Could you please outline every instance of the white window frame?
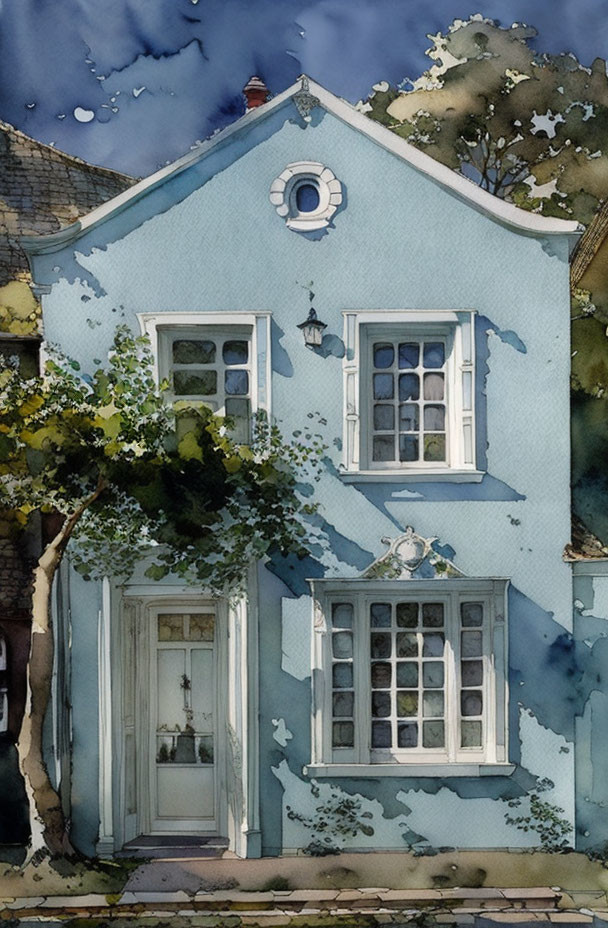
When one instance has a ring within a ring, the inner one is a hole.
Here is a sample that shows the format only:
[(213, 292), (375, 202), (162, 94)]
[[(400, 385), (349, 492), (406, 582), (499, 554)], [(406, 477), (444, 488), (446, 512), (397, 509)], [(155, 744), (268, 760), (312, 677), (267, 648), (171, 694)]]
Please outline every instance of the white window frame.
[[(342, 472), (346, 480), (433, 480), (479, 482), (483, 476), (476, 463), (475, 368), (475, 310), (347, 310), (343, 311), (345, 354), (343, 368), (344, 390), (344, 434)], [(371, 458), (371, 429), (369, 425), (371, 406), (371, 344), (373, 340), (430, 339), (435, 337), (446, 342), (446, 462), (373, 462)]]
[(137, 316), (142, 333), (149, 336), (154, 358), (154, 373), (158, 382), (170, 372), (169, 339), (163, 339), (163, 332), (184, 334), (185, 339), (196, 334), (203, 336), (208, 333), (212, 337), (213, 332), (228, 336), (234, 333), (235, 338), (247, 330), (251, 349), (248, 368), (250, 375), (250, 391), (251, 415), (263, 410), (269, 417), (271, 413), (271, 388), (270, 335), (271, 313), (263, 311), (249, 312), (173, 312), (141, 313)]
[[(309, 581), (313, 591), (312, 680), (312, 740), (311, 761), (306, 770), (316, 776), (462, 776), (512, 773), (515, 768), (508, 761), (508, 683), (507, 591), (509, 580), (501, 578), (459, 578), (395, 581), (318, 579)], [(371, 704), (369, 603), (390, 601), (443, 601), (446, 615), (445, 686), (446, 748), (442, 751), (421, 748), (376, 750), (371, 747)], [(483, 660), (484, 743), (481, 748), (461, 748), (459, 738), (460, 661), (459, 602), (471, 600), (484, 603)], [(355, 735), (353, 747), (332, 747), (332, 647), (331, 606), (343, 602), (353, 603)]]

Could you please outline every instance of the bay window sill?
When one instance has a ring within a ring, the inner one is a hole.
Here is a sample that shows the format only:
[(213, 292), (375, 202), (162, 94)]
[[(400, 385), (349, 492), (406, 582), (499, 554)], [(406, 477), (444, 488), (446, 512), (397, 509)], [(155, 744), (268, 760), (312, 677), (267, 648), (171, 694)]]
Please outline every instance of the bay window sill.
[(303, 775), (318, 777), (346, 777), (365, 778), (394, 777), (406, 778), (417, 777), (435, 777), (439, 778), (464, 777), (509, 776), (515, 771), (515, 765), (508, 763), (433, 763), (381, 764), (310, 764), (303, 767)]

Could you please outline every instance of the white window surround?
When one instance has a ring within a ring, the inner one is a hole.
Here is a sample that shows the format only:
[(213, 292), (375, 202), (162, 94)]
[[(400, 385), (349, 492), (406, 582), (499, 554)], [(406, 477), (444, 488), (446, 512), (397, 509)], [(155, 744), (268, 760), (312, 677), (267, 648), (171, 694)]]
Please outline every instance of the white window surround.
[(270, 331), (271, 313), (262, 311), (250, 312), (230, 312), (174, 312), (140, 313), (137, 316), (142, 333), (149, 336), (155, 361), (155, 375), (158, 381), (168, 370), (167, 360), (163, 357), (162, 335), (164, 331), (174, 332), (182, 327), (189, 336), (198, 327), (203, 335), (205, 328), (231, 335), (231, 330), (236, 333), (249, 329), (251, 350), (250, 367), (250, 391), (251, 409), (253, 414), (262, 410), (270, 416), (271, 406)]
[[(288, 164), (285, 169), (272, 183), (270, 189), (270, 201), (274, 205), (279, 216), (285, 219), (287, 227), (294, 231), (307, 232), (318, 230), (326, 227), (342, 202), (342, 186), (331, 169), (318, 162), (302, 161)], [(316, 209), (306, 212), (300, 211), (297, 205), (297, 192), (298, 188), (309, 183), (316, 188), (319, 199)]]
[[(475, 403), (475, 310), (343, 310), (345, 355), (343, 365), (344, 391), (344, 431), (342, 476), (345, 481), (425, 481), (480, 482), (484, 473), (476, 468)], [(445, 368), (446, 378), (448, 453), (446, 462), (386, 463), (371, 462), (369, 418), (371, 410), (371, 383), (370, 356), (372, 339), (402, 339), (406, 342), (409, 336), (412, 340), (436, 337), (446, 343), (447, 355)]]
[[(506, 615), (506, 595), (509, 581), (501, 578), (451, 578), (407, 581), (318, 579), (309, 581), (313, 590), (312, 695), (312, 744), (311, 761), (303, 771), (313, 776), (394, 777), (418, 777), (510, 775), (516, 767), (507, 760), (508, 731), (507, 692), (508, 641)], [(443, 751), (413, 750), (374, 751), (371, 747), (371, 697), (368, 605), (373, 601), (417, 601), (445, 602), (447, 613), (451, 614), (447, 626), (445, 658), (446, 675), (445, 688), (446, 704), (445, 715), (446, 743)], [(458, 621), (459, 603), (471, 598), (484, 603), (483, 642), (483, 745), (479, 748), (461, 748), (459, 742), (460, 662)], [(354, 741), (351, 747), (332, 747), (332, 645), (331, 611), (332, 603), (354, 603), (353, 639), (354, 643)]]

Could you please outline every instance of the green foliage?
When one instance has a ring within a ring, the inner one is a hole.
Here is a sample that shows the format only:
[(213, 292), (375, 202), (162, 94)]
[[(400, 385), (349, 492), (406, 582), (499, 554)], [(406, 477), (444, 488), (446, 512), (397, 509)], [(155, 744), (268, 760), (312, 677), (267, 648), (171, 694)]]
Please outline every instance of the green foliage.
[[(527, 798), (528, 802), (528, 809), (524, 814), (516, 816), (506, 813), (505, 818), (507, 824), (514, 825), (524, 832), (534, 832), (538, 835), (541, 850), (554, 852), (569, 849), (571, 845), (572, 826), (569, 820), (564, 817), (564, 810), (560, 807), (542, 799), (540, 794), (551, 788), (554, 784), (548, 780), (540, 780), (535, 791), (531, 792)], [(523, 799), (513, 799), (507, 801), (508, 808), (521, 808)]]
[[(369, 836), (374, 835), (374, 828), (366, 821), (373, 817), (370, 811), (361, 812), (361, 800), (336, 788), (332, 788), (328, 798), (321, 800), (315, 809), (314, 815), (308, 816), (287, 806), (287, 815), (289, 819), (299, 822), (311, 831), (311, 841), (304, 851), (312, 856), (323, 856), (339, 853), (342, 847), (341, 839), (355, 837), (360, 833)], [(311, 791), (314, 798), (320, 799), (320, 787), (313, 781)]]
[(172, 572), (187, 581), (198, 581), (217, 594), (240, 586), (248, 565), (273, 550), (304, 555), (307, 537), (304, 519), (314, 509), (299, 494), (306, 480), (316, 480), (325, 446), (319, 434), (287, 442), (276, 425), (258, 415), (250, 445), (239, 445), (230, 438), (231, 421), (217, 417), (201, 403), (170, 405), (155, 382), (149, 341), (120, 326), (105, 368), (99, 361), (92, 377), (81, 373), (78, 363), (51, 350), (42, 375), (26, 379), (15, 364), (0, 361), (0, 509), (15, 525), (25, 526), (33, 512), (54, 513), (61, 530), (73, 534), (73, 557), (76, 568), (86, 576), (128, 576), (143, 555), (149, 559), (148, 576), (158, 580)]
[(599, 202), (608, 192), (608, 84), (604, 62), (597, 58), (590, 69), (583, 67), (573, 55), (538, 54), (529, 44), (536, 35), (535, 29), (520, 24), (502, 28), (493, 21), (477, 15), (466, 21), (456, 20), (446, 33), (431, 36), (433, 44), (427, 53), (434, 63), (418, 80), (405, 82), (398, 90), (382, 82), (364, 104), (369, 115), (443, 163), (469, 177), (494, 194), (511, 199), (521, 207), (564, 218), (574, 217), (587, 224)]

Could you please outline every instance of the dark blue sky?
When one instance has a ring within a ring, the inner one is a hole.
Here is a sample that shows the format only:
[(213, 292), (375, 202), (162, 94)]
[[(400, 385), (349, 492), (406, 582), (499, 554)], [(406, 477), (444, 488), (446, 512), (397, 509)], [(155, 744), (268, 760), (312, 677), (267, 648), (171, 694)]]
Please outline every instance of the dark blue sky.
[(240, 91), (250, 74), (261, 73), (272, 91), (278, 93), (304, 71), (336, 93), (354, 102), (366, 96), (374, 83), (382, 79), (398, 82), (405, 77), (416, 77), (431, 63), (424, 53), (430, 44), (425, 35), (445, 30), (452, 21), (478, 12), (505, 25), (521, 21), (538, 28), (537, 50), (550, 52), (573, 51), (583, 64), (608, 55), (608, 10), (602, 0), (494, 0), (472, 7), (469, 0), (434, 0), (433, 4), (404, 0), (0, 0), (0, 117), (33, 136), (93, 162), (138, 175), (146, 174), (187, 151), (193, 143), (234, 119), (244, 110)]

